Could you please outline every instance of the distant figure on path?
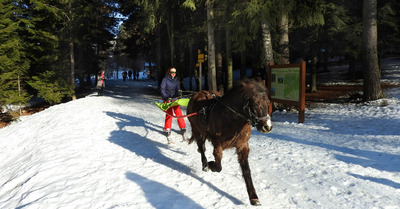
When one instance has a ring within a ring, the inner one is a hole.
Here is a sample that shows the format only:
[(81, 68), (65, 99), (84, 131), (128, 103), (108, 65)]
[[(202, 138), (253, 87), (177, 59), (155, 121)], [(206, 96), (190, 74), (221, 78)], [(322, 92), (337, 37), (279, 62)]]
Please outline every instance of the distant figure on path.
[(132, 74), (133, 74), (131, 69), (130, 71), (129, 69), (128, 74), (129, 80), (132, 80)]
[(122, 74), (123, 78), (124, 83), (125, 82), (127, 78), (127, 72), (125, 70)]
[(98, 96), (102, 96), (103, 95), (103, 91), (105, 87), (105, 81), (106, 79), (104, 73), (106, 72), (103, 70), (101, 70), (98, 75), (97, 78), (97, 83), (96, 87), (98, 90)]

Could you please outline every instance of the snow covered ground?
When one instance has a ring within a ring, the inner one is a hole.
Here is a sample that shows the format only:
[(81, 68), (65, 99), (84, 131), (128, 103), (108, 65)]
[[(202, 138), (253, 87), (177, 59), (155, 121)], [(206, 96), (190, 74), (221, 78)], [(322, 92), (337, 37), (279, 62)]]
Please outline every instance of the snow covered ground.
[[(175, 144), (169, 146), (162, 132), (164, 114), (152, 103), (160, 97), (148, 94), (157, 84), (153, 82), (134, 82), (108, 81), (105, 96), (99, 98), (94, 94), (78, 100), (53, 106), (34, 115), (21, 117), (18, 121), (0, 130), (0, 208), (167, 208), (251, 208), (234, 149), (225, 151), (222, 162), (223, 170), (219, 173), (201, 171), (201, 160), (195, 144), (188, 145), (180, 140), (177, 123), (173, 123)], [(249, 159), (254, 184), (263, 208), (399, 208), (400, 202), (400, 88), (395, 88), (386, 92), (388, 98), (364, 104), (314, 104), (307, 110), (305, 123), (297, 124), (297, 114), (289, 112), (273, 112), (274, 128), (270, 134), (262, 134), (253, 129), (250, 141), (251, 150)], [(399, 83), (400, 65), (387, 65), (388, 77), (384, 78)], [(212, 160), (212, 147), (208, 144), (207, 159)], [(187, 121), (189, 136), (191, 125)]]

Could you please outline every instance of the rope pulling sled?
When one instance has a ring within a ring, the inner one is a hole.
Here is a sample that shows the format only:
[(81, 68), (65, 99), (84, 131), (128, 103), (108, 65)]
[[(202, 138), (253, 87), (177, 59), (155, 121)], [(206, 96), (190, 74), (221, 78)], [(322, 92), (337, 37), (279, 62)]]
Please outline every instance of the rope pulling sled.
[(183, 118), (192, 116), (197, 115), (197, 112), (186, 115), (178, 116), (173, 115), (169, 114), (166, 112), (170, 107), (179, 105), (180, 106), (188, 106), (188, 104), (191, 98), (189, 96), (194, 93), (190, 91), (184, 91), (186, 92), (190, 92), (191, 94), (185, 96), (181, 96), (168, 101), (160, 100), (154, 102), (155, 105), (161, 109), (159, 110), (161, 110), (168, 115), (173, 117), (176, 118)]

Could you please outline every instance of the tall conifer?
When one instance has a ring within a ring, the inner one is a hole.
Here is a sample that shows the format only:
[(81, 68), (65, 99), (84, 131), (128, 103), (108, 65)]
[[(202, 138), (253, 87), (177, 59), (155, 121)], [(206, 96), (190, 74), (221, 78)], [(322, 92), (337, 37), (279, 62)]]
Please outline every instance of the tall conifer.
[(24, 49), (25, 43), (20, 34), (23, 29), (31, 26), (31, 21), (23, 16), (22, 6), (18, 2), (10, 1), (1, 1), (0, 18), (0, 105), (19, 104), (25, 103), (31, 98), (26, 92), (24, 83), (29, 65), (29, 61), (26, 57), (26, 54)]

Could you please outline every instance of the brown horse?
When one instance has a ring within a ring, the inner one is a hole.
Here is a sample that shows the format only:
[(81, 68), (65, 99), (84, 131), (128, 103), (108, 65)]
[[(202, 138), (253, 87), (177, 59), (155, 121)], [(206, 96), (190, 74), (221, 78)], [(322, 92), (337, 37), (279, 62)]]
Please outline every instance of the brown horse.
[[(259, 132), (268, 133), (272, 130), (272, 125), (270, 117), (268, 113), (269, 100), (266, 87), (261, 83), (254, 80), (243, 80), (240, 84), (229, 91), (223, 97), (218, 91), (202, 91), (195, 94), (189, 102), (187, 110), (187, 114), (197, 113), (197, 115), (187, 118), (191, 124), (192, 134), (189, 143), (196, 141), (198, 146), (198, 150), (201, 154), (202, 167), (204, 171), (210, 170), (214, 172), (220, 172), (222, 169), (221, 165), (222, 153), (224, 149), (231, 148), (235, 148), (238, 155), (238, 160), (241, 167), (251, 205), (260, 205), (260, 203), (252, 182), (251, 173), (248, 161), (249, 147), (248, 142), (251, 132), (251, 126), (256, 127)], [(205, 142), (207, 138), (212, 144), (214, 148), (213, 153), (215, 160), (208, 162), (205, 153)]]

